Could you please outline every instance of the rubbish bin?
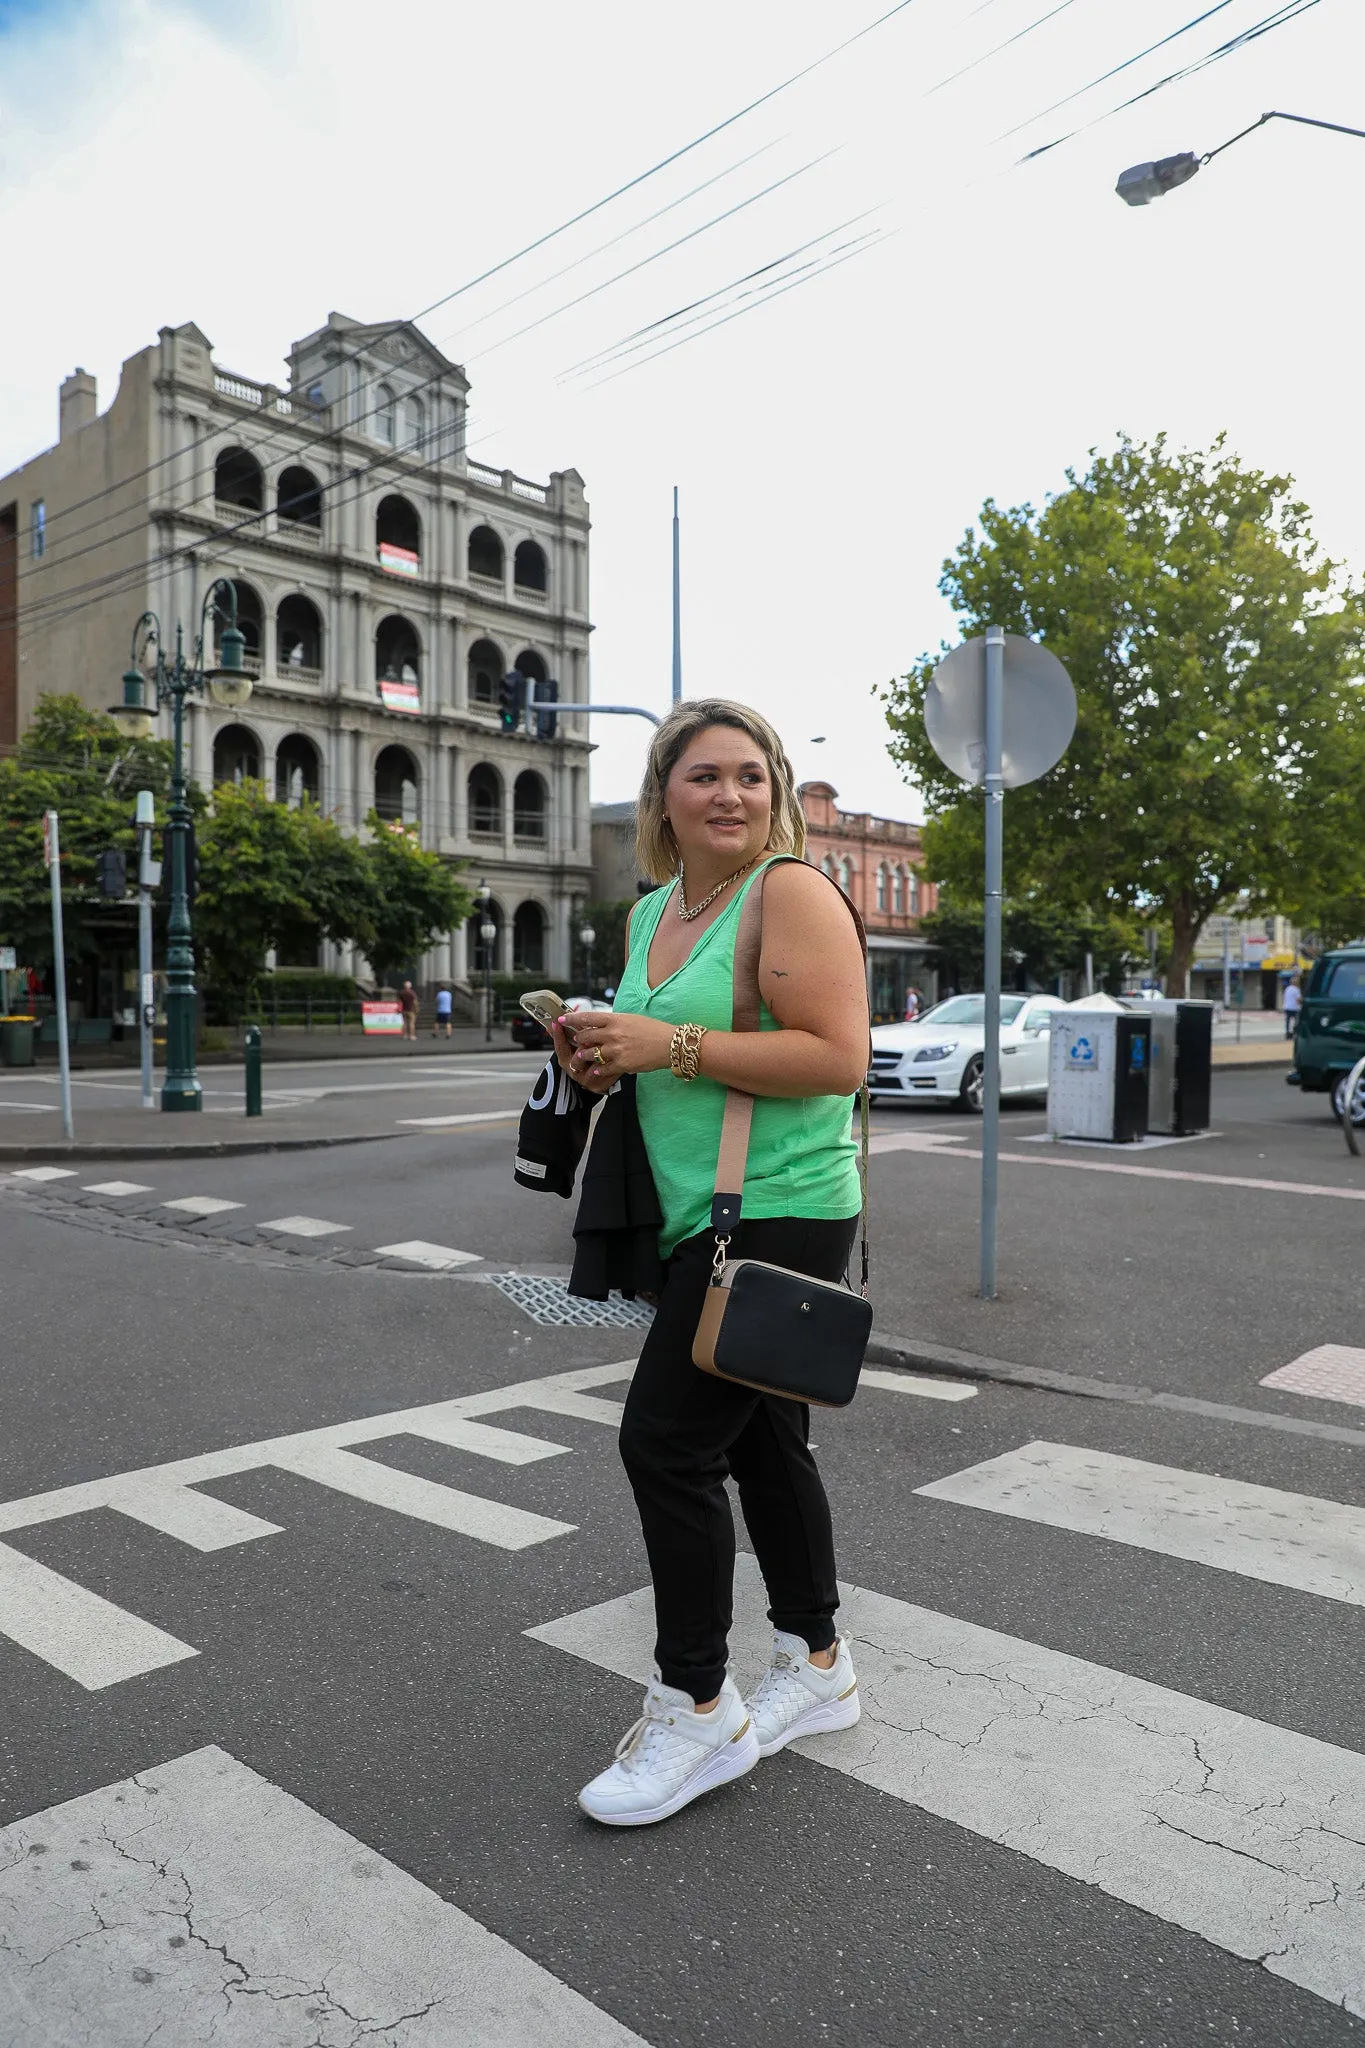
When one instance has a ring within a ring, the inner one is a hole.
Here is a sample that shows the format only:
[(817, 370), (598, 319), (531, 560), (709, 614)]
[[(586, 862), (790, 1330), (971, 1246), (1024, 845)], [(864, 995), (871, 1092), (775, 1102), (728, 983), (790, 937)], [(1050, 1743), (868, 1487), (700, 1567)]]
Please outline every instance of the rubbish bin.
[(28, 1015), (0, 1018), (0, 1064), (9, 1067), (27, 1067), (35, 1064), (34, 1045), (36, 1020)]
[(1156, 1132), (1184, 1135), (1208, 1130), (1211, 1114), (1211, 1071), (1213, 1003), (1181, 999), (1164, 999), (1151, 1002), (1152, 1026), (1149, 1128)]
[(1133, 1142), (1147, 1134), (1151, 1023), (1149, 1016), (1109, 1008), (1070, 1006), (1051, 1012), (1048, 1130), (1052, 1137), (1087, 1139), (1109, 1142)]

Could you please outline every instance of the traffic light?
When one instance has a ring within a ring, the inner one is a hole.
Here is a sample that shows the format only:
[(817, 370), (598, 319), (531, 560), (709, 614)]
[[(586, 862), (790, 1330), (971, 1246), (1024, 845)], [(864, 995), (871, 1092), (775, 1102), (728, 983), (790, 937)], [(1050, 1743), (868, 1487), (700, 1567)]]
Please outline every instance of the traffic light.
[(122, 899), (127, 891), (127, 868), (126, 855), (122, 850), (110, 848), (100, 852), (96, 864), (96, 879), (102, 896), (113, 899)]
[(499, 690), (499, 706), (502, 730), (509, 733), (518, 730), (524, 719), (526, 699), (526, 680), (520, 671), (513, 670), (503, 676)]
[[(536, 713), (536, 737), (543, 741), (554, 741), (557, 730), (557, 713), (552, 709), (538, 709)], [(559, 686), (556, 679), (551, 678), (538, 684), (536, 690), (537, 698), (543, 703), (547, 700), (552, 705), (559, 701)]]

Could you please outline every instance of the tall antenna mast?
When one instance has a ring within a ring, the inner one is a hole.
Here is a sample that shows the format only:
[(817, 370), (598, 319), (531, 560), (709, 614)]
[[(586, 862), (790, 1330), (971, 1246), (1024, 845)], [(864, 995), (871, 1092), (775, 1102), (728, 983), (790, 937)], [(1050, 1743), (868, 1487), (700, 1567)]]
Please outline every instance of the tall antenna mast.
[(673, 586), (672, 701), (678, 703), (682, 695), (680, 608), (680, 536), (678, 502), (678, 489), (675, 484), (673, 491), (673, 522), (672, 531), (673, 553)]

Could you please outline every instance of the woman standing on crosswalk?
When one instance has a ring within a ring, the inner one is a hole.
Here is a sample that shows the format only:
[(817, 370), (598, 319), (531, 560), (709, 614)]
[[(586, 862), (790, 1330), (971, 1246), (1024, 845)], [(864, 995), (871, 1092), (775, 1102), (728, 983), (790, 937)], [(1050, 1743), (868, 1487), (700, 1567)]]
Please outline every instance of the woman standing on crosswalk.
[[(728, 1252), (835, 1281), (846, 1271), (861, 1200), (848, 1104), (866, 1069), (869, 1009), (859, 937), (847, 905), (826, 878), (800, 858), (778, 863), (764, 882), (759, 1031), (731, 1031), (735, 937), (742, 902), (774, 855), (804, 855), (805, 826), (790, 763), (774, 730), (758, 713), (721, 699), (677, 704), (655, 733), (637, 809), (637, 859), (659, 886), (632, 911), (629, 956), (612, 1013), (573, 1013), (574, 1040), (555, 1030), (559, 1063), (587, 1088), (604, 1093), (624, 1074), (636, 1074), (638, 1115), (663, 1214), (664, 1287), (625, 1405), (620, 1449), (639, 1509), (655, 1592), (658, 1676), (612, 1764), (579, 1793), (585, 1812), (613, 1826), (663, 1820), (702, 1793), (741, 1775), (796, 1737), (852, 1725), (860, 1713), (850, 1651), (836, 1633), (837, 1584), (830, 1507), (808, 1444), (809, 1410), (698, 1371), (691, 1352), (717, 1242), (710, 1221), (725, 1091), (732, 1086), (756, 1098), (739, 1223)], [(746, 1702), (726, 1673), (736, 1547), (725, 1479), (735, 1478), (747, 1529), (764, 1577), (776, 1639), (770, 1667)]]

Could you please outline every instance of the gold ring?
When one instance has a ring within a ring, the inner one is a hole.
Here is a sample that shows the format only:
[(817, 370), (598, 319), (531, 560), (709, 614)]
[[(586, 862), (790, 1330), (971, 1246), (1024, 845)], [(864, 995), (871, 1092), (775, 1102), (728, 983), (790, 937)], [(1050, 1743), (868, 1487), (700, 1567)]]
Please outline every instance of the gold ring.
[(601, 1046), (594, 1047), (594, 1061), (596, 1065), (600, 1067), (604, 1064), (604, 1055)]

